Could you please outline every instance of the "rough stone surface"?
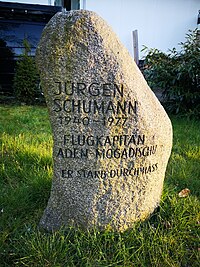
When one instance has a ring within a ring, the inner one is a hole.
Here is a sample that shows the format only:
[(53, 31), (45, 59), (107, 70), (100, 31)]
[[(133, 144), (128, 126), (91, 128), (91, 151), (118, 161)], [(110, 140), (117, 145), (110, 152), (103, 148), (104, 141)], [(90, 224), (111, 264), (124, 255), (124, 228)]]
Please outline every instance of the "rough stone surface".
[(94, 226), (103, 229), (113, 229), (121, 232), (132, 226), (133, 222), (147, 218), (159, 204), (167, 163), (171, 152), (172, 142), (172, 130), (171, 123), (163, 108), (147, 84), (132, 58), (107, 23), (93, 12), (81, 10), (64, 13), (58, 13), (53, 17), (44, 30), (37, 50), (36, 57), (41, 76), (41, 80), (49, 112), (54, 142), (53, 152), (54, 170), (51, 195), (47, 207), (39, 224), (48, 230), (56, 229), (63, 225), (77, 225), (89, 228)]

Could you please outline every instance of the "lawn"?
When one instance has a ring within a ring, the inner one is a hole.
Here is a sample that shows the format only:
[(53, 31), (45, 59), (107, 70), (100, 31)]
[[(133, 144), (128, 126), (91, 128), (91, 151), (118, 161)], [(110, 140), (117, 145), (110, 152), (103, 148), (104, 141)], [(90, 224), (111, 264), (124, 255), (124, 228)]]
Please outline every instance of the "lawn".
[[(11, 266), (66, 267), (77, 266), (106, 267), (110, 266), (155, 267), (200, 267), (200, 246), (199, 242), (200, 210), (200, 121), (190, 120), (186, 118), (172, 118), (174, 133), (174, 141), (172, 154), (168, 165), (162, 198), (159, 208), (144, 222), (134, 224), (133, 228), (123, 233), (118, 233), (106, 231), (102, 232), (95, 230), (85, 232), (80, 229), (70, 228), (65, 228), (53, 233), (46, 233), (38, 230), (38, 223), (41, 217), (49, 196), (51, 187), (52, 165), (52, 141), (50, 125), (46, 108), (33, 106), (12, 106), (0, 105), (0, 181), (1, 185), (0, 202), (0, 266)], [(179, 192), (186, 188), (190, 189), (190, 194), (185, 197), (180, 197)]]

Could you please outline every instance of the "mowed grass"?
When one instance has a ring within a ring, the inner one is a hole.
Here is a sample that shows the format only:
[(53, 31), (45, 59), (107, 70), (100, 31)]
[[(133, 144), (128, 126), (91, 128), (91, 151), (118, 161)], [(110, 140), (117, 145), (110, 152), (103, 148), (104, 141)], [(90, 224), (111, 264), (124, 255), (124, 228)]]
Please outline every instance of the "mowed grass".
[[(171, 158), (167, 170), (162, 199), (159, 208), (144, 222), (134, 224), (133, 228), (123, 233), (105, 231), (101, 232), (96, 229), (89, 231), (85, 231), (71, 227), (62, 229), (53, 233), (46, 233), (38, 230), (38, 224), (49, 197), (51, 187), (52, 167), (52, 139), (48, 115), (46, 107), (16, 106), (0, 106), (0, 182), (1, 186), (0, 197), (0, 266), (20, 266), (57, 267), (84, 266), (98, 267), (102, 266), (147, 267), (151, 266), (156, 267), (183, 267), (200, 266), (200, 248), (199, 239), (200, 217), (200, 121), (192, 121), (182, 118), (172, 118), (174, 133), (174, 143)], [(190, 194), (184, 198), (180, 198), (178, 194), (184, 188), (190, 189)]]

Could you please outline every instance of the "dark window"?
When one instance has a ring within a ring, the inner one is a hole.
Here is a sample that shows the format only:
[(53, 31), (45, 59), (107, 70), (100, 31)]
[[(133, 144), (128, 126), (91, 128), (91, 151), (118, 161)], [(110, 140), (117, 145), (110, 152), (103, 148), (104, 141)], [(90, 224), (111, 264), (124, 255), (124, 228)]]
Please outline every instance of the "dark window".
[(57, 6), (63, 6), (68, 11), (72, 10), (76, 10), (80, 9), (80, 0), (55, 0), (54, 3)]
[(65, 7), (67, 11), (70, 11), (71, 9), (71, 0), (64, 0), (64, 9)]
[(21, 54), (22, 54), (23, 44), (23, 39), (27, 39), (31, 47), (31, 54), (33, 55), (35, 54), (35, 50), (40, 38), (43, 29), (45, 25), (45, 23), (37, 23), (24, 21), (13, 21), (15, 20), (9, 21), (2, 21), (1, 19), (0, 24), (0, 39), (4, 40), (6, 43), (8, 47), (12, 48), (13, 51), (16, 57)]

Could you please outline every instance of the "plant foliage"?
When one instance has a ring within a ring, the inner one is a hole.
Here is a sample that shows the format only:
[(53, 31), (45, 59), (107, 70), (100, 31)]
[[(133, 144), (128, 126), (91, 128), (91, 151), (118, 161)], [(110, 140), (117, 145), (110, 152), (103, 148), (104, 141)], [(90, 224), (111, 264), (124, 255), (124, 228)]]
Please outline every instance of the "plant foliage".
[(14, 91), (17, 99), (20, 101), (30, 104), (34, 102), (37, 95), (38, 95), (39, 81), (39, 76), (36, 67), (34, 58), (30, 55), (31, 48), (26, 38), (23, 42), (24, 48), (24, 52), (20, 57), (19, 61), (17, 62), (15, 75), (14, 80)]
[(181, 47), (180, 51), (178, 51), (174, 48), (167, 53), (168, 54), (162, 52), (157, 49), (149, 49), (146, 47), (142, 50), (147, 52), (147, 55), (145, 59), (145, 66), (144, 75), (147, 80), (152, 88), (159, 88), (163, 89), (164, 105), (167, 110), (172, 113), (178, 114), (182, 114), (191, 116), (200, 117), (200, 34), (197, 29), (193, 31), (190, 30), (188, 34), (186, 34), (186, 41), (179, 44)]

